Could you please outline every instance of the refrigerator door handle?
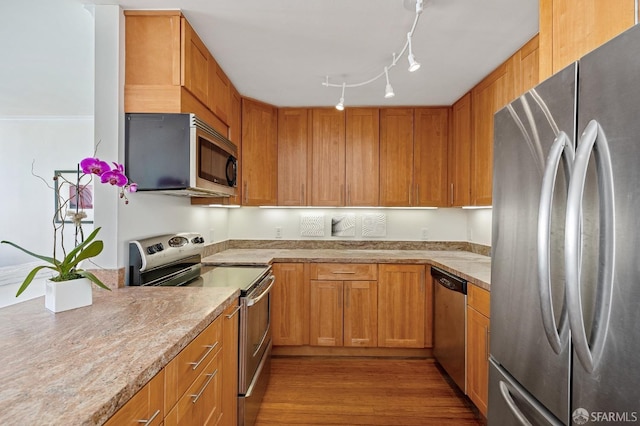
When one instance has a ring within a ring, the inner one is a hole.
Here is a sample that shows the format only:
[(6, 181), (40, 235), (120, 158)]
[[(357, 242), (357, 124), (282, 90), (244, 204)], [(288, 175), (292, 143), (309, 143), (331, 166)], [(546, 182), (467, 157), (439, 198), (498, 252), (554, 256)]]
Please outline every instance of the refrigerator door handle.
[(574, 158), (574, 152), (571, 141), (565, 132), (560, 131), (555, 139), (548, 154), (542, 182), (538, 215), (537, 239), (538, 269), (538, 278), (540, 302), (543, 327), (548, 341), (555, 354), (560, 354), (562, 350), (562, 343), (565, 339), (566, 328), (566, 309), (562, 309), (560, 324), (560, 335), (556, 326), (551, 293), (550, 252), (551, 218), (554, 191), (559, 164), (563, 156), (565, 157), (565, 167), (568, 183), (570, 180)]
[[(614, 271), (615, 249), (615, 214), (612, 166), (608, 144), (605, 133), (597, 121), (591, 120), (582, 135), (576, 151), (576, 159), (568, 193), (565, 229), (565, 253), (566, 295), (571, 333), (575, 351), (581, 364), (588, 373), (592, 373), (600, 360), (604, 347), (610, 319)], [(582, 211), (582, 202), (590, 153), (594, 151), (598, 186), (600, 227), (599, 264), (595, 311), (590, 342), (587, 339), (584, 322), (580, 286), (581, 268), (580, 252), (582, 239), (580, 226)]]
[(526, 426), (531, 426), (531, 424), (517, 406), (515, 402), (511, 396), (510, 386), (504, 381), (500, 381), (499, 386), (501, 394), (508, 407), (512, 413), (521, 425)]

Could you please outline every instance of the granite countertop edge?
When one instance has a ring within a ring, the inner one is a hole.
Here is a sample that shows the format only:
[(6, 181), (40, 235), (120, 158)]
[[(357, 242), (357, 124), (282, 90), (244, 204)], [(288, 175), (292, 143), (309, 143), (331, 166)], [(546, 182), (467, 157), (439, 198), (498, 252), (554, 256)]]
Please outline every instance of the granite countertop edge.
[(302, 262), (317, 263), (375, 263), (410, 264), (426, 264), (438, 267), (446, 271), (465, 279), (470, 283), (485, 290), (490, 291), (490, 273), (491, 257), (465, 251), (447, 250), (443, 251), (435, 250), (397, 250), (343, 249), (229, 249), (206, 257), (202, 259), (203, 264), (214, 266), (248, 264), (298, 263)]

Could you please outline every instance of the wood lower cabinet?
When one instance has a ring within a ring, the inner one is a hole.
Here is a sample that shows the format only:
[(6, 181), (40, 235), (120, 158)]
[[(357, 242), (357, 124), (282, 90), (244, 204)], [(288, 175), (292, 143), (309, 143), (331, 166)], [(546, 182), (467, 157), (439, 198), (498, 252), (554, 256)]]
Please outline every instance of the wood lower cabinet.
[(156, 376), (139, 391), (119, 410), (104, 424), (107, 426), (118, 426), (128, 424), (136, 424), (157, 425), (162, 424), (164, 417), (164, 370), (161, 370)]
[(167, 412), (165, 420), (165, 426), (173, 425), (216, 424), (222, 414), (222, 360), (223, 316), (220, 316), (202, 332), (170, 362), (165, 366), (165, 408)]
[(490, 333), (490, 299), (489, 292), (469, 284), (468, 290), (467, 323), (467, 394), (483, 415), (487, 415), (489, 377), (489, 355)]
[(427, 300), (432, 300), (432, 286), (426, 284), (425, 273), (426, 269), (425, 265), (380, 264), (378, 278), (378, 346), (385, 347), (412, 348), (424, 348), (426, 337), (431, 334), (425, 331), (425, 318), (433, 316), (431, 303), (427, 308)]
[(277, 109), (270, 105), (243, 97), (242, 102), (242, 174), (241, 179), (242, 205), (251, 206), (276, 206), (277, 200)]
[(378, 345), (376, 340), (377, 330), (377, 264), (356, 264), (322, 263), (310, 265), (310, 278), (309, 282), (310, 300), (310, 312), (309, 323), (310, 345), (321, 346), (339, 346), (374, 347)]
[(221, 351), (222, 355), (222, 399), (221, 403), (222, 417), (220, 423), (221, 425), (235, 426), (237, 422), (238, 407), (237, 403), (238, 387), (238, 345), (234, 343), (239, 341), (239, 313), (240, 305), (237, 303), (229, 306), (222, 314), (222, 322), (223, 346)]
[(309, 302), (308, 265), (301, 263), (275, 263), (272, 267), (272, 271), (275, 278), (271, 301), (272, 340), (274, 346), (297, 346), (309, 344)]

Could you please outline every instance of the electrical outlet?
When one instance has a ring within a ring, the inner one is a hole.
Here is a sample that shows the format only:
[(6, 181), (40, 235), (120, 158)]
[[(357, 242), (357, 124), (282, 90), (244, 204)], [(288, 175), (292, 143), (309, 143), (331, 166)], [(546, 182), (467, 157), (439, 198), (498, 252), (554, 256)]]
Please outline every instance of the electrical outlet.
[(275, 230), (275, 238), (282, 238), (282, 228), (280, 227), (276, 227)]
[(422, 240), (427, 240), (428, 238), (428, 228), (422, 228), (421, 235)]

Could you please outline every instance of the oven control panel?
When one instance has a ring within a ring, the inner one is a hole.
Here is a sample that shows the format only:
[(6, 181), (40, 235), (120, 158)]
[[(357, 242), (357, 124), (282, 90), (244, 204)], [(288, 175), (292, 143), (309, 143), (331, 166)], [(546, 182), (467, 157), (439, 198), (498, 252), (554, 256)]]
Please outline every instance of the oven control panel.
[(137, 268), (141, 272), (172, 263), (188, 257), (197, 256), (201, 255), (204, 248), (205, 241), (201, 234), (193, 232), (182, 233), (163, 235), (137, 240), (131, 241), (129, 245), (129, 250), (130, 266)]

